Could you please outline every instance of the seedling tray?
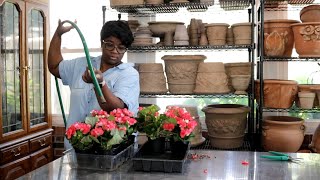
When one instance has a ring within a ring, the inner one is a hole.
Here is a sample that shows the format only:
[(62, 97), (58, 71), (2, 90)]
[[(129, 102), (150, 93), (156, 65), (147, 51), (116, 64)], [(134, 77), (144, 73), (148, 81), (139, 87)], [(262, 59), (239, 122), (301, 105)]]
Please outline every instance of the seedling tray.
[(122, 151), (115, 155), (100, 155), (94, 154), (76, 153), (75, 150), (71, 149), (65, 152), (66, 156), (68, 157), (71, 168), (84, 169), (99, 170), (108, 171), (112, 171), (118, 168), (119, 167), (129, 159), (133, 157), (134, 153), (134, 143), (122, 150)]
[(169, 150), (164, 153), (160, 154), (156, 153), (152, 153), (150, 146), (147, 141), (143, 146), (142, 146), (138, 152), (132, 159), (133, 163), (133, 167), (135, 171), (156, 172), (164, 172), (168, 173), (175, 172), (181, 173), (183, 169), (188, 153), (190, 146), (187, 146), (182, 153), (178, 155), (172, 154)]

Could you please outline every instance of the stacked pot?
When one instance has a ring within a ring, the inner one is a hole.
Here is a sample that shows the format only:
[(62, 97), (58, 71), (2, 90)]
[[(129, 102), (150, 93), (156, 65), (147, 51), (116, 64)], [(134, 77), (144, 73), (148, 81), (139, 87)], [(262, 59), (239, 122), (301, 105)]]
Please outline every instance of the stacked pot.
[(303, 8), (300, 12), (300, 18), (302, 22), (303, 23), (296, 23), (291, 25), (292, 29), (294, 33), (294, 39), (296, 50), (299, 55), (299, 57), (319, 57), (320, 55), (320, 50), (319, 52), (320, 44), (320, 35), (319, 37), (320, 29), (320, 5), (311, 5)]

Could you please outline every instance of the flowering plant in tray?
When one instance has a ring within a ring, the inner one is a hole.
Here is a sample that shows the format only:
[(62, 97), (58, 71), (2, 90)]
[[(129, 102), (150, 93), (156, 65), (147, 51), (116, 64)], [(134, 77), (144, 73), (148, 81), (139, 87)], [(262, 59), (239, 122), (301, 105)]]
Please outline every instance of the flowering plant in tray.
[(121, 109), (118, 108), (108, 113), (102, 110), (95, 110), (91, 111), (90, 116), (86, 118), (84, 122), (77, 122), (73, 124), (67, 129), (65, 134), (74, 149), (82, 151), (88, 151), (97, 148), (103, 151), (108, 151), (114, 147), (119, 145), (128, 141), (128, 137), (135, 131), (136, 122), (137, 122), (135, 118), (133, 118), (133, 113), (126, 109), (127, 108)]
[(191, 116), (189, 112), (187, 112), (185, 108), (183, 108), (176, 106), (171, 106), (166, 109), (164, 113), (159, 113), (159, 107), (155, 105), (153, 105), (146, 107), (141, 107), (139, 108), (137, 120), (138, 120), (138, 130), (141, 132), (145, 132), (149, 139), (153, 140), (157, 138), (164, 137), (168, 139), (172, 139), (175, 141), (190, 141), (193, 136), (193, 131), (197, 124), (196, 120)]

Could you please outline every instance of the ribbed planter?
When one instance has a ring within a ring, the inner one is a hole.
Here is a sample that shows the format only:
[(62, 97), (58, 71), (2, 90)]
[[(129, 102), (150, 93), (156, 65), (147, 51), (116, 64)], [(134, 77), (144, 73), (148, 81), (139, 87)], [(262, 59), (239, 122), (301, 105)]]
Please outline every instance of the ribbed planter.
[(199, 94), (212, 94), (216, 93), (221, 94), (230, 92), (230, 90), (228, 87), (228, 78), (225, 72), (225, 68), (223, 63), (221, 62), (210, 62), (208, 63), (200, 63), (198, 69), (196, 81), (196, 86), (194, 90), (194, 93)]
[(206, 58), (206, 56), (200, 55), (166, 55), (161, 58), (165, 61), (165, 71), (167, 78), (169, 88), (169, 92), (175, 94), (192, 94), (195, 87), (195, 84), (197, 73), (199, 63), (203, 62)]
[(249, 62), (237, 62), (233, 63), (226, 63), (224, 64), (227, 76), (228, 76), (228, 83), (229, 89), (233, 92), (234, 90), (232, 86), (232, 82), (231, 77), (233, 75), (251, 75), (251, 63)]
[(147, 94), (154, 93), (166, 93), (168, 90), (166, 86), (166, 79), (164, 75), (163, 65), (160, 63), (143, 63), (139, 65), (140, 88), (140, 92), (143, 93)]
[(237, 24), (233, 24), (232, 27), (234, 38), (234, 44), (237, 45), (249, 45), (251, 44), (252, 36), (251, 38), (252, 32), (251, 23), (235, 23)]
[(269, 151), (292, 152), (297, 152), (302, 144), (304, 137), (305, 126), (303, 124), (304, 120), (300, 118), (287, 116), (268, 116), (263, 119), (262, 130), (262, 145), (265, 151)]
[(203, 108), (202, 111), (205, 112), (205, 122), (207, 126), (208, 130), (208, 135), (210, 142), (213, 147), (224, 149), (229, 149), (241, 147), (243, 143), (247, 121), (247, 115), (250, 110), (251, 109), (247, 106), (236, 104), (215, 104), (213, 105), (209, 105)]

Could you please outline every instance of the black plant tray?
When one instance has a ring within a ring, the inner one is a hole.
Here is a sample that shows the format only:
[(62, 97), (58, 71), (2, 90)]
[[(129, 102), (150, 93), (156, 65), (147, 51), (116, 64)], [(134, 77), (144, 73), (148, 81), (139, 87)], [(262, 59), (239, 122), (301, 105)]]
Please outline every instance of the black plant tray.
[(114, 171), (129, 159), (133, 157), (134, 153), (134, 143), (130, 143), (127, 147), (123, 148), (121, 148), (117, 154), (94, 154), (76, 153), (74, 149), (67, 150), (64, 154), (68, 157), (71, 168), (84, 169), (98, 170), (109, 171)]
[(164, 153), (160, 154), (156, 153), (152, 153), (150, 146), (147, 141), (139, 150), (137, 154), (132, 158), (133, 163), (133, 167), (135, 171), (157, 172), (164, 172), (168, 173), (175, 172), (181, 173), (185, 164), (190, 147), (190, 145), (185, 148), (184, 151), (177, 155), (176, 154), (172, 154), (169, 150)]

